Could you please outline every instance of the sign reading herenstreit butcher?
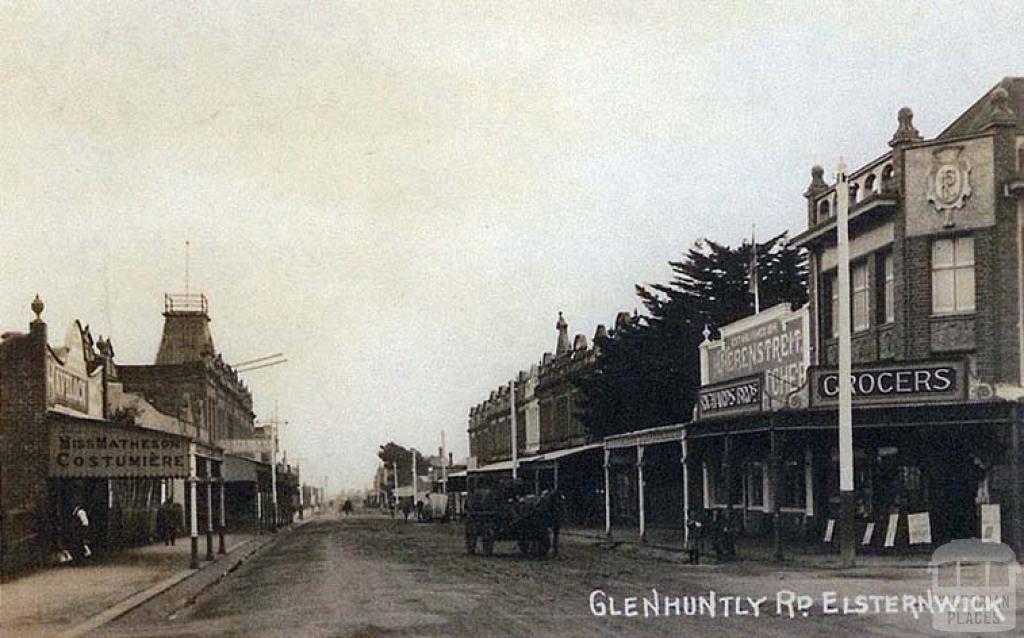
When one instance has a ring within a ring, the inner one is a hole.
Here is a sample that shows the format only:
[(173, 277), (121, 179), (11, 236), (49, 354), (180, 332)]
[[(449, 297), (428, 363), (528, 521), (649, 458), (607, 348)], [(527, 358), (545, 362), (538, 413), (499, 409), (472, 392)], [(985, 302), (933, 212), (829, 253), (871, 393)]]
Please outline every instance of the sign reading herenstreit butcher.
[(720, 328), (721, 339), (701, 344), (702, 386), (714, 386), (742, 378), (763, 375), (764, 385), (763, 392), (769, 403), (764, 409), (778, 409), (786, 406), (786, 397), (805, 385), (808, 363), (808, 314), (806, 308), (793, 312), (787, 304), (781, 304)]
[(97, 425), (78, 423), (60, 423), (52, 426), (50, 435), (49, 476), (57, 477), (127, 478), (140, 477), (185, 478), (189, 472), (188, 454), (189, 450), (188, 439), (168, 433), (107, 425)]

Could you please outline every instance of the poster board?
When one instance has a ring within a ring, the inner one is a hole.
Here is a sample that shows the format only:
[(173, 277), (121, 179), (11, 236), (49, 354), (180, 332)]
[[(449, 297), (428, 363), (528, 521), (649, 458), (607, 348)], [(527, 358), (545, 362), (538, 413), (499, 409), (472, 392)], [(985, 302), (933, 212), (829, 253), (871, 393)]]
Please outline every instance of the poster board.
[(908, 514), (907, 518), (908, 524), (909, 544), (913, 545), (918, 544), (930, 544), (932, 541), (930, 523), (930, 516), (928, 512), (922, 512), (920, 513)]
[(982, 542), (993, 543), (1001, 543), (1001, 510), (999, 504), (981, 504), (981, 538)]
[(831, 543), (833, 538), (835, 523), (835, 519), (828, 519), (824, 536), (823, 543)]
[(870, 545), (873, 538), (875, 527), (875, 522), (868, 522), (865, 529), (861, 544), (864, 546)]
[(895, 546), (895, 539), (897, 531), (899, 518), (899, 514), (889, 514), (885, 538), (884, 543), (884, 547), (890, 548)]

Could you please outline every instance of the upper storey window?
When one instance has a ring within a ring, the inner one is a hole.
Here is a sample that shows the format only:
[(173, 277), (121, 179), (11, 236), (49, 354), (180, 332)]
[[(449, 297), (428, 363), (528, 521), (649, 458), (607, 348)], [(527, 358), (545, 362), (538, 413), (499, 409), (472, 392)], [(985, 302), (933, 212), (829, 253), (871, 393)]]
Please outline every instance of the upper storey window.
[(863, 261), (852, 266), (851, 270), (852, 318), (852, 326), (854, 331), (860, 331), (868, 329), (870, 325), (869, 314), (869, 298), (870, 294), (867, 263)]
[(932, 302), (934, 314), (950, 314), (975, 311), (975, 281), (974, 242), (972, 236), (935, 240), (932, 245)]
[(827, 220), (831, 217), (831, 211), (830, 202), (826, 199), (820, 202), (818, 206), (818, 222), (821, 223)]

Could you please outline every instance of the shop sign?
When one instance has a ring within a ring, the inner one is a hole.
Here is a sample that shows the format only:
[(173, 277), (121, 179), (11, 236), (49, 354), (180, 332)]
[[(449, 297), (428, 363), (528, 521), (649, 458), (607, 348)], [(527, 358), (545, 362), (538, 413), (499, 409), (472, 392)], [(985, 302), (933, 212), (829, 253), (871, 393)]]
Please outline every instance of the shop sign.
[(702, 418), (760, 412), (762, 408), (763, 384), (763, 379), (761, 375), (756, 375), (716, 385), (702, 387), (698, 394), (698, 418)]
[(47, 390), (48, 405), (61, 405), (82, 413), (89, 414), (89, 384), (87, 380), (63, 368), (54, 362), (48, 359), (47, 364), (48, 379)]
[(184, 478), (189, 475), (189, 442), (186, 438), (161, 432), (126, 428), (110, 425), (97, 425), (77, 423), (57, 423), (50, 427), (49, 477), (128, 478), (141, 477)]
[[(867, 368), (853, 368), (851, 375), (851, 386), (853, 403), (860, 405), (934, 402), (964, 400), (966, 396), (966, 379), (964, 363), (960, 361), (909, 363)], [(837, 405), (839, 391), (838, 372), (833, 368), (812, 368), (810, 372), (811, 396), (812, 406)]]
[(981, 527), (982, 531), (981, 538), (982, 542), (995, 543), (1001, 543), (1001, 513), (999, 504), (981, 504)]
[(932, 544), (930, 517), (928, 511), (919, 513), (907, 514), (908, 528), (909, 544)]
[(763, 373), (763, 392), (776, 409), (786, 406), (787, 397), (805, 385), (809, 355), (808, 312), (806, 307), (796, 311), (790, 310), (789, 304), (780, 304), (757, 314), (720, 328), (721, 337), (715, 341), (706, 342), (700, 346), (703, 385), (715, 385)]

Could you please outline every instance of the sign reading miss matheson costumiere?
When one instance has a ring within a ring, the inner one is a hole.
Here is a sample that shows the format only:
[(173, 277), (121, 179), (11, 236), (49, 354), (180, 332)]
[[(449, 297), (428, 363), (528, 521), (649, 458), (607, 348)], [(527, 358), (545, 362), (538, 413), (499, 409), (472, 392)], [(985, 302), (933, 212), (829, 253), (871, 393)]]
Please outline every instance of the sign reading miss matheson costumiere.
[(189, 474), (189, 446), (186, 438), (160, 432), (106, 425), (96, 425), (77, 423), (61, 423), (52, 425), (50, 435), (49, 476), (55, 477), (131, 478), (138, 477), (184, 478)]

